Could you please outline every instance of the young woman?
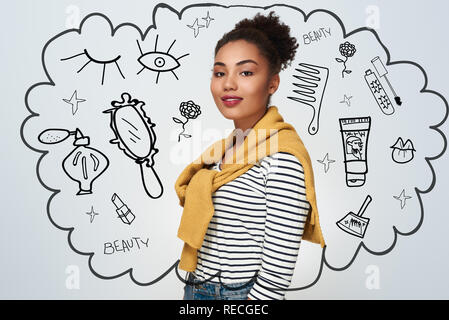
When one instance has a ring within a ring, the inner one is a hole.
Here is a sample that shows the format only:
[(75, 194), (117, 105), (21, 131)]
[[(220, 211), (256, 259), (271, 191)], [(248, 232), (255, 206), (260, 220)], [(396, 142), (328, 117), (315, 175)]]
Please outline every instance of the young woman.
[[(308, 240), (325, 245), (319, 226), (310, 160), (307, 152), (292, 126), (284, 122), (276, 107), (269, 106), (271, 95), (275, 93), (280, 83), (279, 72), (293, 60), (298, 45), (295, 38), (289, 36), (290, 28), (280, 21), (271, 11), (268, 16), (256, 15), (252, 20), (246, 19), (241, 21), (217, 43), (210, 87), (216, 105), (225, 118), (233, 120), (235, 127), (233, 134), (213, 146), (213, 150), (222, 150), (209, 158), (210, 149), (203, 153), (201, 158), (187, 167), (177, 180), (175, 187), (184, 209), (178, 235), (185, 243), (179, 267), (187, 271), (188, 281), (184, 289), (184, 299), (283, 299), (292, 277), (303, 236), (307, 233)], [(236, 163), (237, 155), (243, 151), (254, 154), (254, 146), (263, 147), (268, 140), (279, 148), (249, 163), (249, 156), (240, 158), (244, 162)], [(274, 129), (275, 133), (262, 133), (263, 139), (250, 142), (250, 132), (254, 130)]]

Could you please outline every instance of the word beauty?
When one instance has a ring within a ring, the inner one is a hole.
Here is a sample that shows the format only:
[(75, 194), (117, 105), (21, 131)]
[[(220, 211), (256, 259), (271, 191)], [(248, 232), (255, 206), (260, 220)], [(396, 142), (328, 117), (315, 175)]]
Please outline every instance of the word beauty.
[(317, 30), (311, 31), (305, 34), (303, 34), (303, 40), (306, 45), (310, 44), (313, 42), (317, 42), (321, 40), (322, 38), (326, 38), (331, 36), (331, 29), (329, 28), (320, 28)]
[(109, 255), (120, 252), (126, 253), (127, 252), (133, 251), (137, 251), (148, 247), (149, 239), (150, 238), (146, 238), (146, 240), (144, 240), (139, 237), (132, 237), (131, 239), (127, 240), (116, 240), (112, 242), (108, 242), (104, 243), (104, 254)]

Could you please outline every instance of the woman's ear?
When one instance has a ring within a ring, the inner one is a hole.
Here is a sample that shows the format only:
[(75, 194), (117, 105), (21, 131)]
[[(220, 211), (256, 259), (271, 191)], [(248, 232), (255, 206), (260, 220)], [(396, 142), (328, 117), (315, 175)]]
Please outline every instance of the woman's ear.
[(279, 86), (280, 80), (279, 73), (276, 73), (276, 74), (272, 76), (269, 85), (269, 93), (270, 95), (274, 94), (277, 90)]

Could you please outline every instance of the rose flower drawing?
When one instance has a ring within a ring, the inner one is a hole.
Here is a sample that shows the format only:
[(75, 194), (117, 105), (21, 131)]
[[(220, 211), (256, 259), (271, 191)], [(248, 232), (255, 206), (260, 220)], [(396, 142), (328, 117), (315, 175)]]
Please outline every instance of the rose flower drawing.
[(347, 68), (346, 64), (347, 60), (355, 54), (356, 50), (355, 45), (351, 44), (351, 43), (347, 41), (341, 44), (340, 43), (339, 49), (340, 53), (344, 58), (345, 56), (345, 60), (344, 60), (340, 58), (336, 58), (335, 60), (340, 63), (343, 63), (344, 67), (342, 71), (342, 78), (344, 78), (344, 73), (350, 74), (352, 71), (348, 69)]
[(187, 123), (189, 119), (196, 119), (201, 113), (200, 106), (195, 104), (192, 100), (190, 100), (186, 102), (181, 102), (179, 109), (180, 112), (183, 117), (187, 119), (185, 122), (175, 117), (172, 118), (174, 122), (182, 124), (182, 128), (183, 130), (178, 136), (178, 142), (180, 142), (180, 139), (181, 135), (187, 138), (191, 138), (191, 135), (183, 133), (185, 132), (185, 126)]

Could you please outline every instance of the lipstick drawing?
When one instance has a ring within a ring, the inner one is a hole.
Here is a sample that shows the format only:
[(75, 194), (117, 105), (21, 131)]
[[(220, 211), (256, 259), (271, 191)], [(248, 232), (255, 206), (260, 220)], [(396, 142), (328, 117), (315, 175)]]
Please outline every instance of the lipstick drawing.
[(116, 208), (116, 211), (118, 216), (122, 221), (124, 223), (129, 225), (134, 221), (135, 217), (135, 216), (127, 206), (120, 198), (116, 193), (114, 193), (111, 199)]

